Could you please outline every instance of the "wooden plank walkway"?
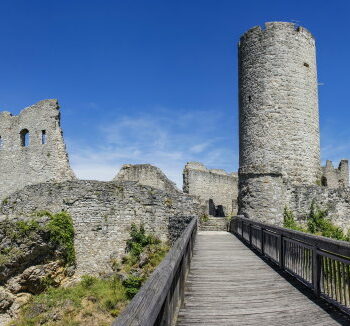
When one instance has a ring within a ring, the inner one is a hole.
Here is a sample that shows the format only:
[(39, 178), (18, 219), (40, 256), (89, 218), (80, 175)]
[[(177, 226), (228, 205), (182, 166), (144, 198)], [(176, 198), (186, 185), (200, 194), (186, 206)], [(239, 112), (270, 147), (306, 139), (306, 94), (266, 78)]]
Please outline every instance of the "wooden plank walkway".
[(247, 247), (235, 236), (227, 232), (217, 231), (203, 231), (198, 233), (189, 275), (186, 284), (184, 305), (180, 310), (177, 322), (177, 326), (198, 325), (257, 325), (261, 326), (284, 325), (350, 325), (349, 319), (334, 309), (326, 305), (322, 307), (313, 301), (299, 289), (289, 282), (262, 259)]

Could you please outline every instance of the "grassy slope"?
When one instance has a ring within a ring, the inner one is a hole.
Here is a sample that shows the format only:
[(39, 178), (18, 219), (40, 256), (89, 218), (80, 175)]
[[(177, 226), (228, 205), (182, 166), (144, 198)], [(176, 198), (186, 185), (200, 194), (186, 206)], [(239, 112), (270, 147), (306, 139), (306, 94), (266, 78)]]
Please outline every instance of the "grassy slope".
[(18, 319), (10, 323), (11, 326), (32, 326), (36, 325), (57, 326), (76, 326), (80, 325), (89, 326), (97, 326), (110, 325), (111, 321), (118, 315), (136, 293), (143, 283), (161, 261), (168, 251), (168, 246), (161, 242), (154, 236), (145, 234), (145, 229), (132, 226), (129, 240), (127, 244), (127, 248), (128, 254), (121, 259), (123, 260), (113, 262), (115, 273), (107, 279), (98, 278), (89, 276), (84, 276), (80, 282), (72, 286), (56, 288), (49, 287), (46, 291), (37, 296), (33, 296), (29, 303), (22, 308)]

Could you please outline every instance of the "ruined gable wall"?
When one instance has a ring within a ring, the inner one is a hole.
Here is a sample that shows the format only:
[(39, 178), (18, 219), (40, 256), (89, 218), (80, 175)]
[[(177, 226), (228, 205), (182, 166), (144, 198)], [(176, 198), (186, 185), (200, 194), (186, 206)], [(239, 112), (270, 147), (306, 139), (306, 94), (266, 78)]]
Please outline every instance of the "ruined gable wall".
[(339, 164), (338, 168), (334, 168), (332, 162), (329, 160), (326, 161), (326, 166), (322, 168), (323, 174), (322, 183), (328, 187), (331, 188), (348, 187), (349, 185), (349, 169), (348, 160), (342, 160)]
[(113, 180), (116, 181), (136, 181), (143, 185), (147, 185), (167, 192), (179, 192), (174, 182), (170, 181), (164, 173), (158, 168), (149, 164), (138, 164), (134, 165), (130, 164), (124, 164), (117, 175)]
[(77, 275), (107, 273), (111, 271), (110, 261), (111, 257), (119, 257), (124, 254), (126, 241), (129, 237), (130, 227), (132, 223), (138, 224), (143, 223), (147, 231), (154, 233), (163, 240), (174, 241), (182, 232), (191, 219), (198, 217), (199, 202), (192, 197), (181, 192), (169, 193), (146, 186), (141, 185), (136, 182), (109, 182), (76, 180), (59, 183), (46, 183), (28, 186), (8, 197), (7, 201), (0, 206), (0, 216), (5, 215), (12, 219), (22, 215), (27, 216), (36, 211), (47, 210), (54, 212), (65, 210), (71, 214), (75, 230), (75, 245), (77, 260)]
[(238, 181), (237, 174), (233, 173), (229, 174), (223, 170), (219, 170), (215, 169), (211, 170), (207, 169), (203, 164), (196, 162), (190, 162), (185, 165), (183, 176), (183, 192), (200, 197), (205, 202), (207, 209), (207, 215), (209, 212), (209, 200), (212, 199), (215, 206), (222, 205), (224, 209), (225, 216), (237, 214)]
[[(60, 114), (57, 100), (43, 100), (21, 111), (19, 115), (13, 116), (8, 112), (0, 112), (0, 135), (1, 139), (0, 154), (0, 200), (2, 200), (15, 191), (22, 188), (27, 185), (48, 181), (57, 182), (74, 179), (74, 174), (69, 165), (68, 158), (65, 147), (60, 126)], [(22, 146), (21, 131), (26, 129), (29, 131), (29, 146)], [(45, 131), (46, 136), (46, 144), (42, 144), (42, 132)]]

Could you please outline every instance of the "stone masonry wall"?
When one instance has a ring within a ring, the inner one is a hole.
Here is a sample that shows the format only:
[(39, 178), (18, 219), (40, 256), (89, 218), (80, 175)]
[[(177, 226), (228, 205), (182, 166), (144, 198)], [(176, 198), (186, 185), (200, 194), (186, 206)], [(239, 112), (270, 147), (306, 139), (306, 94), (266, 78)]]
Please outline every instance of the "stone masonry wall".
[(174, 182), (170, 181), (164, 173), (158, 168), (149, 164), (138, 164), (134, 165), (128, 164), (124, 164), (117, 175), (113, 180), (116, 181), (136, 181), (143, 185), (151, 186), (157, 189), (163, 190), (166, 192), (179, 192)]
[(28, 186), (8, 197), (6, 201), (0, 207), (0, 214), (10, 217), (27, 216), (36, 211), (47, 210), (54, 212), (65, 210), (70, 213), (73, 219), (75, 231), (75, 246), (77, 257), (77, 275), (105, 273), (111, 271), (109, 263), (111, 257), (121, 256), (124, 252), (125, 244), (128, 237), (131, 223), (144, 223), (146, 230), (154, 233), (164, 240), (174, 241), (182, 232), (190, 220), (198, 216), (199, 202), (191, 196), (179, 192), (175, 193), (169, 193), (133, 182), (69, 181), (61, 183), (46, 183)]
[(286, 187), (285, 180), (283, 179), (281, 169), (262, 169), (258, 170), (255, 168), (250, 170), (241, 168), (239, 171), (239, 192), (238, 203), (239, 209), (238, 214), (243, 215), (254, 220), (261, 222), (274, 224), (282, 226), (283, 224), (283, 210), (286, 203), (285, 199)]
[[(65, 147), (60, 126), (60, 114), (57, 100), (44, 100), (22, 110), (18, 116), (14, 116), (7, 112), (0, 112), (0, 200), (2, 200), (15, 191), (21, 189), (27, 185), (48, 181), (55, 182), (75, 179), (74, 174), (69, 165), (68, 158)], [(24, 142), (29, 140), (29, 144)], [(27, 136), (24, 135), (28, 132)]]
[(326, 186), (330, 188), (337, 188), (348, 187), (349, 185), (349, 167), (348, 160), (341, 160), (338, 168), (334, 168), (332, 162), (329, 160), (326, 161), (326, 166), (322, 168), (323, 175), (321, 181), (323, 186)]
[(241, 38), (238, 46), (239, 58), (239, 132), (240, 141), (239, 148), (239, 213), (257, 219), (279, 224), (283, 223), (283, 209), (286, 184), (301, 185), (315, 185), (321, 179), (319, 127), (318, 94), (316, 58), (315, 51), (315, 40), (309, 31), (302, 27), (296, 27), (293, 23), (279, 22), (265, 23), (265, 29), (258, 26), (247, 31)]
[(239, 82), (240, 168), (258, 168), (268, 165), (281, 168), (284, 177), (296, 184), (315, 184), (320, 175), (320, 151), (318, 97), (317, 73), (315, 49), (315, 40), (309, 31), (302, 27), (296, 27), (293, 23), (279, 22), (265, 23), (265, 30), (258, 26), (247, 31), (240, 39), (238, 48), (239, 54)]
[(229, 174), (223, 170), (214, 169), (212, 170), (207, 169), (203, 164), (196, 162), (190, 162), (185, 165), (183, 176), (183, 191), (188, 194), (198, 196), (203, 201), (206, 208), (206, 213), (215, 216), (222, 216), (235, 215), (237, 211), (238, 182), (238, 178), (236, 173)]
[(342, 228), (346, 231), (350, 229), (350, 187), (337, 188), (339, 189), (316, 186), (292, 186), (290, 185), (286, 187), (285, 196), (286, 203), (285, 204), (288, 208), (292, 210), (298, 220), (305, 221), (310, 211), (311, 204), (313, 200), (323, 209), (328, 209), (328, 216), (334, 223)]

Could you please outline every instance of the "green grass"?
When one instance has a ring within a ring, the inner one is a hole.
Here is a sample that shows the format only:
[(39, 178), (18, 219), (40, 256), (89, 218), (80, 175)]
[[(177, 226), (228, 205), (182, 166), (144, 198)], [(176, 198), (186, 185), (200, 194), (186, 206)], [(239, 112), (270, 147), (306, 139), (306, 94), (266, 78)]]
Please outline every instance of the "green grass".
[[(85, 276), (79, 283), (73, 286), (65, 288), (50, 288), (40, 295), (34, 296), (28, 304), (22, 309), (20, 318), (8, 325), (14, 326), (55, 325), (81, 325), (84, 317), (94, 316), (103, 323), (107, 323), (119, 314), (120, 310), (125, 307), (128, 301), (125, 288), (117, 278), (112, 278), (105, 280), (89, 276)], [(52, 321), (52, 316), (56, 316), (57, 321)], [(66, 324), (69, 319), (71, 324)]]
[(284, 222), (283, 226), (290, 229), (327, 237), (339, 240), (350, 241), (350, 234), (345, 234), (343, 230), (339, 227), (334, 224), (328, 216), (328, 210), (322, 209), (317, 205), (315, 201), (312, 201), (310, 208), (310, 211), (307, 218), (306, 225), (297, 222), (292, 211), (285, 207), (284, 212)]
[[(130, 236), (126, 248), (127, 254), (120, 260), (112, 261), (115, 274), (107, 279), (103, 279), (91, 276), (83, 276), (80, 282), (72, 286), (55, 288), (50, 287), (40, 294), (35, 296), (22, 308), (18, 319), (9, 324), (11, 326), (36, 326), (40, 325), (51, 326), (79, 326), (110, 325), (114, 318), (119, 315), (128, 303), (131, 298), (138, 292), (143, 283), (165, 256), (169, 248), (166, 244), (161, 242), (158, 238), (151, 234), (147, 234), (143, 226), (137, 227), (134, 223), (131, 227)], [(121, 273), (127, 277), (122, 281), (120, 277)]]

